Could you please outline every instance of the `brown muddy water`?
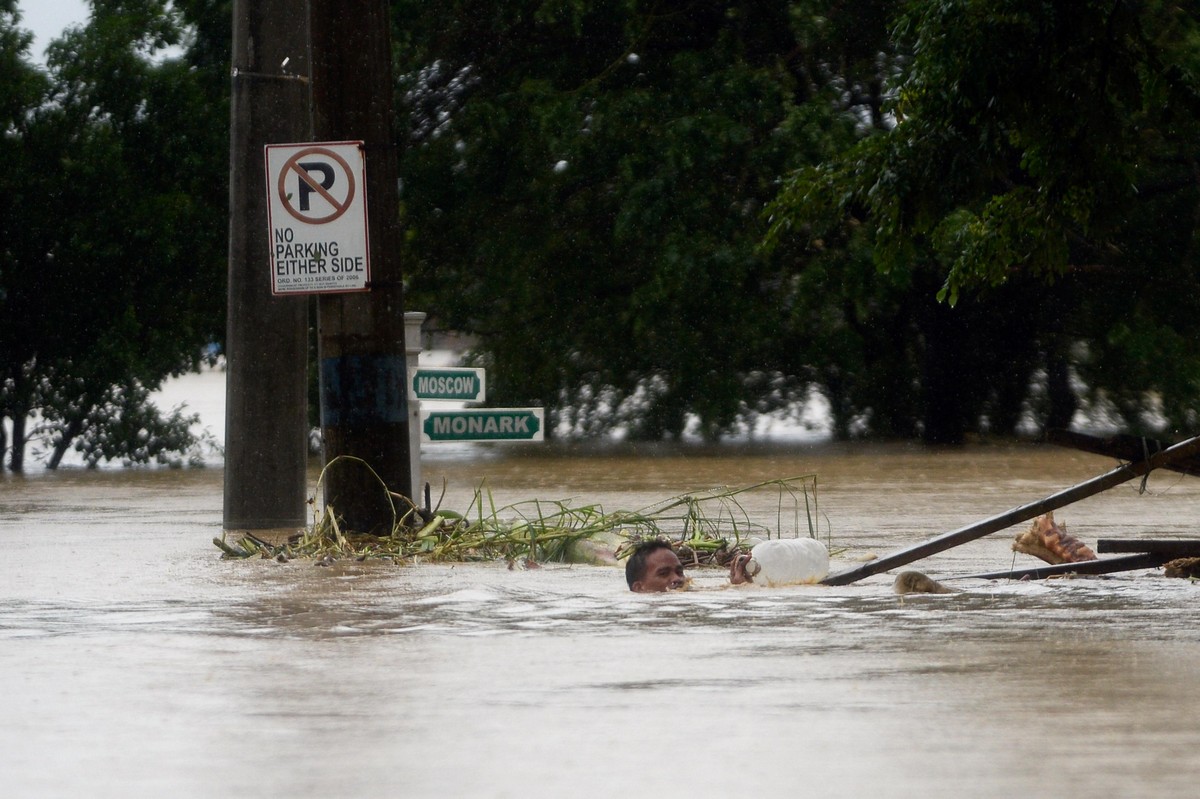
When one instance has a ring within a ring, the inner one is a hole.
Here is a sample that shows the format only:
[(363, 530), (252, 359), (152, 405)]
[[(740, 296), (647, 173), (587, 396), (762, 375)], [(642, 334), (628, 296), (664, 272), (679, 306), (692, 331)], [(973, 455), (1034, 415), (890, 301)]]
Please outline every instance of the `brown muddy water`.
[[(959, 594), (897, 597), (886, 573), (846, 587), (729, 588), (720, 572), (694, 572), (695, 590), (667, 595), (632, 595), (614, 567), (554, 565), (512, 572), (502, 564), (409, 566), (220, 560), (211, 539), (220, 533), (222, 472), (211, 470), (70, 472), (0, 480), (0, 669), (5, 685), (0, 770), (5, 797), (629, 797), (750, 795), (845, 797), (1193, 797), (1200, 777), (1200, 727), (1193, 695), (1200, 680), (1200, 585), (1147, 570), (1106, 577), (1029, 582), (956, 580)], [(430, 452), (423, 468), (436, 490), (446, 481), (445, 507), (461, 507), (484, 480), (499, 504), (537, 497), (636, 510), (681, 493), (814, 472), (837, 570), (1028, 502), (1105, 471), (1114, 464), (1096, 456), (1024, 445), (936, 452), (914, 448), (799, 446), (755, 449), (615, 450), (591, 458), (550, 449), (467, 449)], [(1200, 502), (1200, 481), (1164, 472), (1151, 477), (1143, 494), (1132, 483), (1055, 513), (1079, 538), (1193, 536)], [(937, 579), (1040, 563), (1010, 550), (1011, 529), (912, 565)], [(775, 505), (749, 507), (772, 523)]]

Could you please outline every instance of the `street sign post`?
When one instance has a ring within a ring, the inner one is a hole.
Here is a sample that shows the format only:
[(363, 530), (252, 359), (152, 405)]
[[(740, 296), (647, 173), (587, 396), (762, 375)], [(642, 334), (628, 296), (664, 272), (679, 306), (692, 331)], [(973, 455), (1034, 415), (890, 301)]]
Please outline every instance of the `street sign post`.
[(366, 291), (370, 277), (364, 148), (361, 141), (265, 145), (272, 288), (275, 295)]
[(479, 368), (453, 367), (415, 367), (408, 370), (410, 400), (457, 401), (475, 403), (484, 401), (486, 397), (485, 369)]
[(540, 408), (486, 408), (472, 409), (421, 410), (421, 440), (425, 443), (498, 441), (515, 442), (540, 442), (544, 440), (544, 410)]
[(439, 407), (439, 403), (479, 403), (486, 398), (485, 369), (463, 367), (418, 367), (408, 369), (408, 394), (411, 405), (419, 408), (420, 443), (481, 442), (540, 442), (544, 440), (544, 408), (479, 408)]

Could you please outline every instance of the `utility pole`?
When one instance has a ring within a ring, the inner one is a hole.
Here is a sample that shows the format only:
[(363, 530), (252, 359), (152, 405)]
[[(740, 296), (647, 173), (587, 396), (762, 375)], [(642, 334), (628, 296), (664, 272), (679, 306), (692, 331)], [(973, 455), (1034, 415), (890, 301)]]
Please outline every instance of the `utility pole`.
[[(324, 477), (325, 502), (343, 521), (346, 529), (362, 532), (389, 533), (396, 518), (381, 481), (393, 492), (412, 493), (410, 455), (399, 218), (398, 171), (392, 124), (392, 92), (390, 25), (387, 0), (310, 0), (314, 134), (317, 141), (365, 141), (370, 271), (369, 292), (318, 296), (321, 385), (321, 412), (326, 464), (344, 455), (365, 462), (366, 466), (348, 458), (328, 469)], [(400, 516), (409, 508), (398, 502), (394, 507)]]
[(309, 26), (306, 0), (234, 0), (230, 164), (230, 246), (229, 250), (224, 518), (225, 531), (252, 530), (262, 538), (284, 538), (306, 524), (307, 406), (306, 384), (308, 304), (303, 298), (272, 296), (264, 155), (264, 144), (308, 141), (311, 135), (309, 75)]

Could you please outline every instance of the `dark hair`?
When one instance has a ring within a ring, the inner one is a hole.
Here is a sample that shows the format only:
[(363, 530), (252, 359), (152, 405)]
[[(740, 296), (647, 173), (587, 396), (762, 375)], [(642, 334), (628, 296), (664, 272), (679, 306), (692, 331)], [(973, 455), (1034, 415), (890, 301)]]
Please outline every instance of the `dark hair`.
[(661, 540), (652, 540), (638, 544), (626, 562), (626, 578), (628, 586), (631, 590), (634, 584), (645, 577), (646, 561), (653, 552), (663, 548), (672, 549), (671, 544)]

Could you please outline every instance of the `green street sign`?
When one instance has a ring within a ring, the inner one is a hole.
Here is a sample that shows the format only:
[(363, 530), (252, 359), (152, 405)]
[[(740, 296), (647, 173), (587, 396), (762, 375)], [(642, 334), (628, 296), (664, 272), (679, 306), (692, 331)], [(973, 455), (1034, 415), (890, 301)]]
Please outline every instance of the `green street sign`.
[(544, 440), (544, 408), (517, 408), (487, 409), (421, 410), (421, 441), (427, 443), (489, 441), (539, 442)]
[(470, 402), (482, 402), (485, 398), (485, 370), (476, 368), (446, 367), (418, 367), (409, 369), (409, 398), (417, 400), (446, 400)]

